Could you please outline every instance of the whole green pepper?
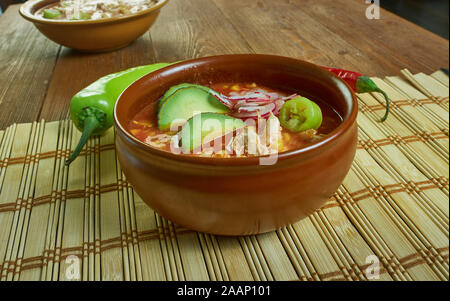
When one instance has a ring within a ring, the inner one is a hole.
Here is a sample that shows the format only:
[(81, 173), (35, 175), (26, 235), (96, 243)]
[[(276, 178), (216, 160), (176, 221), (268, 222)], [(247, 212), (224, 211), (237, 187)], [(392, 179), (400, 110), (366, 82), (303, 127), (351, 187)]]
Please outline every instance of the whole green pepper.
[(70, 116), (75, 125), (82, 133), (79, 143), (70, 157), (66, 160), (65, 164), (68, 165), (78, 156), (89, 138), (93, 135), (102, 134), (113, 125), (113, 112), (114, 106), (118, 98), (124, 90), (137, 80), (146, 75), (161, 68), (168, 66), (170, 64), (164, 63), (153, 64), (131, 68), (120, 72), (108, 75), (99, 79), (73, 96), (70, 105)]

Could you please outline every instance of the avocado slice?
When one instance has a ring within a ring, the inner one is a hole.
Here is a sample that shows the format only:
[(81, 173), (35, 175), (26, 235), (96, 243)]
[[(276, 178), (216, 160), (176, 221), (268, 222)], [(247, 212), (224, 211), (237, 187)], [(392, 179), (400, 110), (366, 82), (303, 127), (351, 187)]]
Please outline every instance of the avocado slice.
[(199, 150), (202, 145), (212, 141), (216, 138), (223, 136), (238, 129), (246, 126), (246, 123), (240, 119), (235, 118), (227, 115), (215, 113), (206, 113), (198, 114), (189, 119), (180, 132), (181, 144), (183, 152), (187, 153), (194, 150), (195, 151)]
[(194, 87), (195, 85), (187, 83), (181, 83), (183, 84), (178, 84), (180, 85), (173, 86), (168, 90), (166, 92), (163, 96), (159, 101), (158, 106), (158, 111), (162, 106), (165, 102), (166, 102), (168, 98), (174, 94), (174, 93), (180, 89), (182, 89), (190, 87)]
[(62, 14), (59, 10), (51, 8), (49, 9), (44, 9), (43, 13), (43, 17), (47, 19), (58, 19)]
[(182, 89), (194, 87), (202, 90), (211, 94), (210, 91), (212, 91), (212, 89), (206, 86), (197, 85), (197, 84), (186, 83), (182, 83), (182, 84), (177, 85), (170, 88), (163, 96), (160, 100), (158, 104), (158, 109), (160, 109), (162, 105), (166, 102), (169, 97), (179, 90)]
[(160, 130), (169, 130), (171, 125), (171, 124), (182, 125), (195, 114), (204, 112), (225, 113), (229, 112), (228, 108), (213, 96), (209, 93), (201, 89), (194, 87), (188, 87), (176, 90), (173, 94), (168, 97), (166, 101), (162, 104), (158, 114), (158, 126)]
[(89, 13), (84, 12), (80, 12), (78, 16), (78, 17), (73, 16), (71, 19), (72, 20), (87, 20), (91, 19), (91, 17)]
[(80, 12), (79, 17), (80, 20), (87, 20), (91, 19), (91, 15), (88, 13), (84, 12)]

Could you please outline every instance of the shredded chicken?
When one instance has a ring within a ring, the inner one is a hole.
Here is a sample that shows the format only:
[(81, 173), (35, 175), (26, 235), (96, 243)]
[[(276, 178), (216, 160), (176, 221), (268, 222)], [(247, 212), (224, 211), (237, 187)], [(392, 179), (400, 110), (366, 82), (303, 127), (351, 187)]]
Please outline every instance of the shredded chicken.
[(279, 151), (278, 146), (279, 146), (279, 142), (282, 138), (281, 131), (281, 127), (279, 119), (274, 115), (273, 116), (272, 112), (267, 120), (266, 127), (266, 144), (269, 148), (270, 153), (275, 153)]
[(312, 142), (315, 142), (322, 139), (322, 138), (326, 136), (326, 135), (317, 134), (317, 130), (311, 129), (304, 131), (299, 133), (299, 134), (304, 140)]
[(157, 148), (163, 147), (164, 146), (174, 137), (166, 134), (158, 134), (160, 135), (153, 136), (149, 136), (145, 139), (145, 143)]
[[(136, 13), (149, 8), (157, 4), (160, 0), (61, 0), (58, 4), (44, 7), (44, 9), (51, 8), (60, 12), (62, 14), (56, 19), (77, 20), (98, 19), (123, 16)], [(38, 15), (43, 15), (43, 10), (37, 12)]]
[(254, 156), (259, 156), (271, 154), (278, 152), (278, 146), (281, 139), (281, 127), (278, 118), (272, 114), (267, 121), (261, 119), (260, 123), (264, 128), (260, 131), (261, 135), (258, 135), (255, 127), (249, 126), (238, 130), (236, 136), (232, 138), (226, 147), (226, 151), (230, 154), (235, 153), (238, 157), (247, 155)]

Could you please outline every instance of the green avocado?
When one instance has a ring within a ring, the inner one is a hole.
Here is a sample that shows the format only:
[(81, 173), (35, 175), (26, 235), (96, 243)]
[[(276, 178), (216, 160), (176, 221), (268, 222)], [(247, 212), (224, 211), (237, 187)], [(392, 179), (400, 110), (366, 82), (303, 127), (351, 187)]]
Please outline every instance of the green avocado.
[(161, 106), (158, 113), (158, 126), (160, 130), (170, 130), (171, 125), (183, 125), (185, 122), (196, 114), (205, 112), (222, 113), (228, 113), (229, 109), (212, 95), (202, 89), (194, 87), (187, 87), (183, 88), (180, 88), (172, 93), (164, 102)]
[(43, 12), (43, 17), (47, 19), (57, 19), (62, 15), (60, 11), (56, 9), (51, 8), (49, 9), (45, 9)]
[(166, 92), (163, 96), (159, 101), (158, 106), (158, 110), (159, 110), (169, 97), (173, 95), (174, 93), (180, 89), (182, 89), (190, 87), (194, 87), (195, 85), (187, 83), (183, 83), (172, 87), (168, 90)]
[(158, 104), (158, 110), (159, 110), (169, 97), (179, 90), (182, 89), (194, 87), (202, 90), (206, 92), (208, 92), (212, 90), (211, 88), (204, 86), (188, 83), (183, 83), (178, 85), (177, 85), (170, 88), (163, 96), (160, 100)]
[(215, 138), (222, 136), (235, 130), (246, 126), (246, 123), (240, 119), (235, 118), (227, 115), (214, 113), (202, 113), (194, 116), (190, 119), (187, 122), (183, 127), (180, 133), (182, 150), (186, 153), (194, 150), (198, 150), (204, 143), (212, 142)]
[(84, 12), (80, 12), (79, 17), (80, 20), (87, 20), (91, 19), (91, 15), (88, 13)]

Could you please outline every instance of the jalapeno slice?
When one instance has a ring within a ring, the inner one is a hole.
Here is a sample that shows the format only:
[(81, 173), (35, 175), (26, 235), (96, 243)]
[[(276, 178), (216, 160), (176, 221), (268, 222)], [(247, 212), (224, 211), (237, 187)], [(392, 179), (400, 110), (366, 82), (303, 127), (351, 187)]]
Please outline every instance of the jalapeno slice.
[(296, 132), (300, 132), (308, 130), (313, 129), (317, 130), (320, 126), (322, 122), (322, 113), (320, 107), (314, 102), (304, 97), (297, 97), (290, 100), (283, 104), (279, 114), (279, 118), (281, 125), (291, 131)]

